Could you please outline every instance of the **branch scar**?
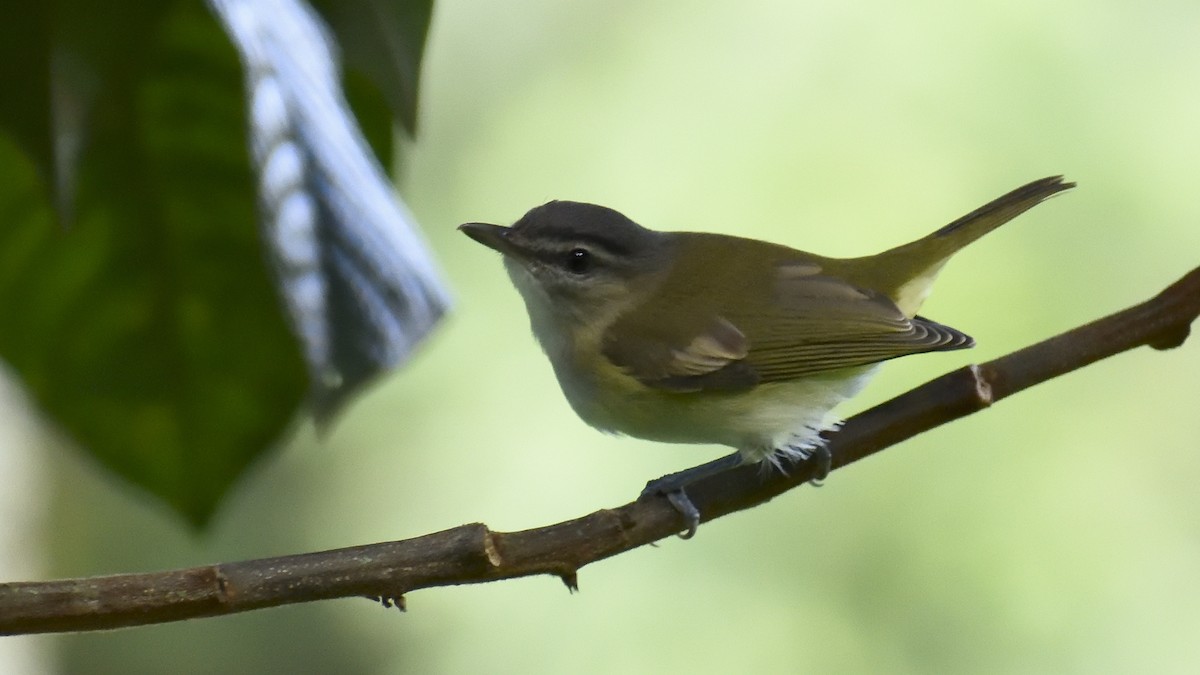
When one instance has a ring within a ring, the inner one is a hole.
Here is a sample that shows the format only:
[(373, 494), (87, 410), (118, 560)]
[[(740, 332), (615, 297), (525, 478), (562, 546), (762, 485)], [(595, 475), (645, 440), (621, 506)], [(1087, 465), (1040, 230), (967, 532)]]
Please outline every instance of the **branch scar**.
[(967, 367), (974, 384), (974, 393), (977, 399), (981, 403), (981, 407), (989, 407), (994, 403), (993, 390), (990, 384), (979, 365), (972, 364)]

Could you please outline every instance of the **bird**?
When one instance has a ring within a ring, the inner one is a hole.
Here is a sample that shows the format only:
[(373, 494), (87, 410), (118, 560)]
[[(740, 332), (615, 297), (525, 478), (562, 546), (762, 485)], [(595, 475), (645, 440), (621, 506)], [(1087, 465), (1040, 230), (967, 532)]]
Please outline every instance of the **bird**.
[(942, 266), (959, 250), (1039, 203), (1076, 185), (1053, 175), (1021, 186), (915, 241), (870, 256), (833, 259), (769, 242), (724, 234), (651, 230), (608, 207), (573, 201), (552, 201), (531, 209), (510, 227), (480, 222), (465, 223), (458, 228), (474, 240), (503, 254), (504, 267), (526, 306), (532, 332), (548, 358), (567, 401), (582, 420), (601, 431), (661, 442), (723, 445), (735, 449), (729, 456), (648, 482), (642, 495), (665, 495), (685, 519), (684, 538), (694, 535), (702, 515), (686, 495), (686, 486), (700, 478), (749, 462), (782, 469), (792, 462), (815, 461), (814, 483), (824, 479), (832, 462), (823, 433), (838, 426), (833, 408), (857, 394), (886, 360), (913, 354), (964, 349), (976, 344), (968, 334), (918, 315)]

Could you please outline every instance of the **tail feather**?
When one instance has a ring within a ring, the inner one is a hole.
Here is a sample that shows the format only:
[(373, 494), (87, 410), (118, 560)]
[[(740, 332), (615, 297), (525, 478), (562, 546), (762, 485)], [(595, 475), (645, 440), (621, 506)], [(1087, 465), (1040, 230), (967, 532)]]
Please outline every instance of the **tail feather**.
[(956, 244), (954, 250), (963, 247), (1057, 193), (1073, 188), (1076, 184), (1072, 182), (1064, 182), (1063, 176), (1052, 176), (1028, 183), (996, 199), (950, 223), (929, 235), (928, 239), (951, 237), (958, 237), (962, 242)]
[(1052, 176), (1035, 181), (1014, 190), (988, 203), (939, 229), (926, 237), (879, 254), (878, 263), (874, 268), (886, 274), (887, 278), (876, 279), (873, 287), (885, 291), (909, 317), (914, 315), (927, 295), (934, 278), (942, 266), (954, 253), (1057, 193), (1073, 188), (1076, 184), (1064, 181), (1062, 176)]

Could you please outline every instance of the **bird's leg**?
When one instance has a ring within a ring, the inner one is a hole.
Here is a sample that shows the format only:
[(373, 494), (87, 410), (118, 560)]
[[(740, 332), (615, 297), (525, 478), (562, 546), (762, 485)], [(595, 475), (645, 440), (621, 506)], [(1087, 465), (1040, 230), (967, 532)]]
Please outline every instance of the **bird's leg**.
[(828, 446), (827, 439), (818, 435), (820, 430), (812, 427), (808, 427), (814, 432), (814, 437), (806, 440), (796, 439), (792, 443), (786, 444), (779, 448), (763, 462), (764, 469), (768, 469), (772, 467), (786, 474), (785, 462), (796, 467), (802, 463), (810, 463), (814, 468), (812, 475), (808, 482), (815, 487), (820, 487), (832, 468), (832, 453)]
[(685, 493), (685, 487), (698, 480), (714, 475), (741, 465), (744, 461), (741, 453), (735, 452), (731, 454), (692, 468), (669, 474), (648, 482), (640, 497), (665, 495), (672, 505), (684, 518), (687, 524), (686, 531), (678, 535), (683, 539), (689, 539), (696, 533), (701, 515), (698, 509)]
[(830, 472), (832, 464), (832, 453), (825, 443), (820, 443), (814, 447), (806, 461), (813, 463), (816, 467), (811, 478), (807, 481), (815, 487), (823, 486), (823, 482)]

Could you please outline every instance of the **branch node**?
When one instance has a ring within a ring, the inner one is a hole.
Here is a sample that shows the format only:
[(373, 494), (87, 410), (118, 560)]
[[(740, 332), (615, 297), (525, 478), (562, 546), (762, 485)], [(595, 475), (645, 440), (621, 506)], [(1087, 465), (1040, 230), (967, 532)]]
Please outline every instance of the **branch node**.
[(571, 594), (579, 591), (577, 571), (573, 571), (568, 573), (563, 573), (559, 575), (560, 578)]
[(975, 397), (981, 408), (990, 407), (995, 401), (992, 386), (980, 366), (975, 364), (968, 365), (968, 370), (974, 382), (974, 391)]
[(401, 594), (396, 596), (364, 596), (371, 600), (380, 603), (386, 609), (394, 607), (403, 612), (407, 612), (406, 598)]
[(485, 529), (483, 535), (483, 550), (488, 562), (492, 567), (497, 568), (501, 567), (503, 563), (503, 558), (501, 555), (494, 536), (490, 529)]
[(1160, 351), (1173, 349), (1179, 347), (1186, 341), (1190, 334), (1190, 325), (1184, 324), (1166, 332), (1150, 341), (1148, 345), (1154, 349)]
[(215, 566), (212, 568), (216, 589), (216, 597), (219, 604), (226, 606), (232, 603), (236, 594), (236, 590), (232, 585), (220, 566)]

